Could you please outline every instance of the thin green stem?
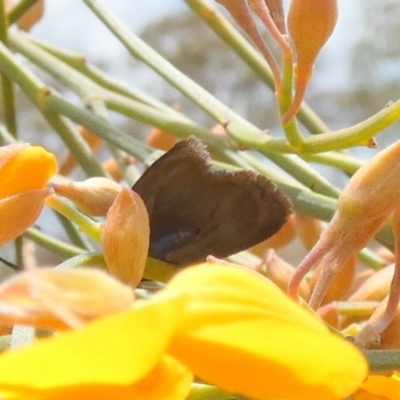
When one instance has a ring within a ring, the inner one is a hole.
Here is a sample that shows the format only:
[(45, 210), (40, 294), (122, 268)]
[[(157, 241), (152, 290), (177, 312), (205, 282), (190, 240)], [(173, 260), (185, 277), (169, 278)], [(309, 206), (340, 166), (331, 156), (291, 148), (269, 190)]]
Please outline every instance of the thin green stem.
[(400, 100), (397, 101), (386, 107), (371, 117), (360, 123), (348, 128), (337, 131), (326, 133), (322, 135), (317, 135), (309, 137), (304, 143), (300, 151), (307, 153), (316, 153), (333, 150), (339, 150), (357, 146), (370, 146), (375, 135), (380, 133), (400, 119)]
[(55, 267), (55, 269), (61, 270), (65, 270), (72, 269), (78, 267), (85, 267), (83, 266), (101, 268), (107, 270), (107, 266), (102, 253), (89, 252), (89, 253), (80, 254), (73, 257), (69, 258), (65, 261)]
[(387, 371), (400, 370), (400, 350), (396, 349), (394, 350), (362, 350), (367, 359), (371, 372)]
[(323, 152), (325, 153), (309, 154), (301, 154), (301, 158), (309, 162), (313, 162), (325, 165), (334, 167), (339, 170), (351, 176), (363, 165), (363, 161), (360, 160), (353, 156), (346, 154), (335, 152)]
[(71, 206), (69, 202), (55, 195), (52, 195), (46, 199), (46, 205), (50, 207), (59, 213), (75, 223), (79, 227), (82, 232), (84, 232), (96, 242), (100, 243), (101, 239), (101, 235), (100, 224), (94, 221), (85, 215), (80, 212), (75, 208)]
[(157, 109), (174, 114), (179, 114), (174, 109), (139, 90), (128, 85), (127, 82), (121, 81), (104, 73), (103, 71), (86, 61), (84, 56), (70, 51), (61, 49), (39, 40), (29, 37), (30, 41), (57, 58), (64, 63), (84, 75), (89, 79), (99, 85), (103, 88), (115, 93), (117, 93), (150, 106)]
[(16, 6), (10, 11), (9, 15), (9, 19), (10, 25), (16, 22), (22, 15), (26, 13), (26, 11), (35, 4), (38, 0), (23, 0), (19, 2), (18, 2)]
[(247, 125), (251, 125), (239, 116), (201, 87), (177, 69), (134, 34), (126, 27), (98, 0), (83, 0), (87, 5), (121, 42), (132, 55), (145, 63), (168, 82), (196, 104), (218, 122), (223, 123), (232, 120), (240, 120)]
[[(1, 85), (1, 89), (4, 112), (5, 120), (6, 125), (9, 132), (16, 138), (17, 132), (17, 126), (15, 112), (15, 105), (13, 85), (12, 80), (5, 74), (0, 69)], [(8, 47), (8, 20), (7, 15), (5, 11), (5, 5), (4, 0), (0, 0), (0, 40), (4, 46)]]
[[(237, 141), (246, 147), (250, 147), (252, 149), (256, 148), (269, 159), (278, 165), (305, 186), (316, 192), (336, 198), (339, 196), (340, 191), (336, 188), (327, 180), (319, 174), (308, 164), (295, 155), (281, 154), (269, 151), (264, 151), (265, 147), (259, 144), (260, 141), (268, 141), (269, 137), (267, 134), (263, 133), (256, 128), (252, 130), (245, 129), (239, 122), (232, 122), (227, 127), (229, 134)], [(255, 145), (254, 138), (258, 141), (257, 146), (253, 147)]]
[(68, 236), (73, 245), (88, 251), (93, 251), (93, 246), (89, 242), (81, 233), (79, 229), (68, 219), (59, 213), (55, 213), (55, 214)]
[(84, 249), (68, 244), (61, 240), (56, 239), (45, 234), (41, 231), (35, 228), (31, 228), (23, 234), (24, 236), (30, 239), (39, 245), (58, 255), (63, 258), (67, 258), (82, 254), (86, 252)]

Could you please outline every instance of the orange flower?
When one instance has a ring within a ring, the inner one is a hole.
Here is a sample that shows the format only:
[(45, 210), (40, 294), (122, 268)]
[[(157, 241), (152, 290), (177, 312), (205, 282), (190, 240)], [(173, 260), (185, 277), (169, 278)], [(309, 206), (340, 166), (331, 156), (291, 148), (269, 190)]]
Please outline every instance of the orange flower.
[(400, 397), (400, 375), (397, 371), (390, 376), (371, 375), (351, 399), (354, 400), (398, 400)]
[(23, 233), (35, 222), (41, 211), (46, 197), (52, 193), (52, 189), (46, 187), (48, 180), (55, 174), (57, 167), (55, 156), (45, 150), (41, 147), (32, 146), (24, 144), (15, 144), (0, 148), (0, 217), (1, 221), (0, 240), (0, 246), (14, 239)]

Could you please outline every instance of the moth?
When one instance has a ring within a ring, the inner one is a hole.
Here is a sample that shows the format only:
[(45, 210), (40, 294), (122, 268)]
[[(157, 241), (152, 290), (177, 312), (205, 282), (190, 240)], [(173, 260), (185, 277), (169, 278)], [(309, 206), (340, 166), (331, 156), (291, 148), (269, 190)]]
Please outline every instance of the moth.
[(215, 168), (205, 147), (198, 138), (192, 136), (181, 141), (151, 165), (131, 188), (141, 196), (148, 210), (150, 221), (150, 256), (178, 266), (183, 266), (204, 260), (208, 255), (223, 258), (253, 246), (263, 241), (278, 231), (286, 221), (291, 211), (291, 202), (273, 182), (261, 174), (248, 170), (241, 170), (233, 172)]

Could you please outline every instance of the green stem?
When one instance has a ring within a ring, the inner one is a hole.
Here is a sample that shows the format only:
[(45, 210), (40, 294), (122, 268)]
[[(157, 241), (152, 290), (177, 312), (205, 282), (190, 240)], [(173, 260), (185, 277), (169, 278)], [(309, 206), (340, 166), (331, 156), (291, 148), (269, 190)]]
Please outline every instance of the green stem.
[(251, 125), (239, 116), (201, 87), (177, 69), (134, 34), (126, 27), (98, 0), (83, 0), (86, 4), (122, 43), (132, 55), (145, 63), (168, 82), (196, 104), (218, 122), (223, 123), (232, 120), (240, 120), (247, 125)]
[[(5, 123), (9, 132), (15, 137), (17, 133), (17, 127), (15, 113), (15, 105), (13, 85), (12, 80), (0, 69), (2, 99), (3, 103)], [(4, 0), (0, 0), (0, 40), (5, 47), (8, 47), (8, 19), (5, 10), (5, 5)]]
[(72, 245), (68, 244), (63, 241), (56, 239), (45, 234), (39, 230), (35, 228), (31, 228), (23, 234), (24, 236), (30, 239), (41, 246), (58, 255), (63, 258), (67, 258), (81, 254), (85, 253), (85, 250)]
[(78, 210), (71, 206), (69, 202), (55, 195), (52, 195), (46, 199), (46, 205), (50, 207), (59, 213), (75, 223), (79, 227), (82, 232), (84, 232), (96, 242), (100, 243), (101, 239), (101, 233), (100, 224), (94, 221), (80, 212)]
[(78, 267), (92, 267), (101, 268), (107, 270), (107, 267), (102, 253), (89, 252), (91, 253), (86, 253), (75, 256), (68, 259), (55, 267), (55, 268), (59, 270), (63, 270), (72, 269)]
[(73, 245), (88, 251), (93, 251), (93, 247), (85, 237), (81, 233), (77, 227), (68, 219), (59, 213), (55, 213), (55, 214), (68, 236)]
[(400, 119), (400, 100), (397, 101), (383, 109), (371, 117), (360, 123), (348, 128), (333, 132), (329, 132), (322, 135), (317, 135), (307, 138), (300, 150), (301, 152), (316, 153), (333, 150), (339, 150), (357, 146), (371, 146), (371, 142), (375, 135), (377, 135)]
[[(282, 90), (277, 95), (278, 102), (280, 110), (280, 117), (284, 116), (291, 105), (293, 100), (294, 74), (293, 64), (294, 66), (293, 54), (290, 48), (283, 51), (283, 83)], [(289, 122), (282, 125), (287, 139), (291, 147), (295, 149), (298, 149), (302, 147), (304, 140), (303, 136), (299, 129), (296, 118), (292, 118)]]
[(363, 350), (364, 355), (366, 356), (370, 367), (371, 372), (387, 371), (400, 370), (400, 350), (396, 349), (397, 350)]
[(27, 38), (33, 43), (57, 58), (65, 64), (84, 75), (90, 80), (101, 86), (103, 88), (115, 93), (117, 93), (148, 105), (161, 111), (168, 112), (174, 114), (179, 114), (174, 109), (163, 103), (151, 97), (137, 89), (126, 84), (128, 82), (120, 81), (106, 74), (101, 70), (95, 66), (87, 62), (84, 56), (67, 50), (63, 50), (50, 44), (44, 42), (31, 37)]
[(301, 154), (301, 158), (309, 162), (313, 162), (329, 166), (334, 167), (339, 170), (341, 170), (345, 173), (351, 176), (363, 165), (363, 161), (360, 160), (353, 156), (346, 154), (335, 152), (324, 152), (326, 153), (308, 154)]
[(32, 7), (38, 0), (23, 0), (19, 2), (18, 2), (16, 6), (14, 7), (13, 8), (9, 14), (9, 19), (10, 25), (14, 23), (24, 14), (28, 11), (28, 9)]

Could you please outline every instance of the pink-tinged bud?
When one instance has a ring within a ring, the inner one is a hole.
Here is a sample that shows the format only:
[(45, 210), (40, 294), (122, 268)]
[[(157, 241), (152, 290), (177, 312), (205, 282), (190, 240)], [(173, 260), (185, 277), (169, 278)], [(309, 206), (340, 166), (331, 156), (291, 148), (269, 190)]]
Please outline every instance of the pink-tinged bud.
[(352, 177), (346, 186), (339, 200), (338, 206), (347, 219), (353, 218), (371, 220), (383, 217), (388, 219), (393, 210), (397, 207), (400, 189), (400, 142), (399, 140), (381, 151), (375, 156), (361, 167)]
[(317, 242), (323, 231), (323, 227), (321, 221), (314, 218), (308, 215), (296, 212), (295, 214), (294, 223), (296, 232), (304, 246), (309, 251)]
[(95, 319), (121, 311), (130, 307), (134, 299), (134, 294), (131, 288), (117, 281), (104, 272), (93, 268), (79, 268), (67, 270), (60, 270), (53, 268), (40, 268), (23, 272), (7, 280), (0, 285), (0, 318), (3, 324), (11, 325), (18, 323), (32, 325), (38, 328), (61, 330), (78, 327)]
[(14, 239), (22, 234), (32, 225), (33, 225), (39, 216), (47, 198), (54, 191), (50, 188), (46, 188), (14, 195), (0, 200), (0, 217), (1, 221), (0, 234), (0, 246)]
[(265, 0), (265, 2), (270, 13), (271, 17), (275, 24), (278, 29), (282, 34), (286, 32), (285, 21), (284, 13), (283, 2), (282, 0)]
[(123, 282), (135, 287), (139, 284), (142, 278), (149, 247), (150, 230), (149, 225), (149, 219), (146, 207), (143, 201), (138, 194), (128, 188), (123, 188), (115, 200), (108, 213), (103, 227), (101, 239), (104, 257), (111, 273)]
[(309, 269), (323, 258), (323, 265), (321, 273), (310, 301), (311, 307), (318, 308), (332, 279), (349, 258), (365, 247), (397, 208), (400, 189), (400, 140), (378, 153), (374, 158), (373, 158), (362, 166), (352, 177), (344, 189), (338, 201), (337, 209), (331, 221), (318, 242), (299, 266), (289, 288), (289, 292), (294, 295), (297, 282)]
[[(294, 267), (279, 257), (275, 251), (271, 249), (265, 255), (261, 265), (257, 267), (257, 271), (261, 273), (269, 279), (279, 287), (282, 291), (286, 291), (287, 286), (295, 271)], [(303, 280), (300, 285), (299, 292), (300, 296), (307, 301), (308, 301), (311, 292), (310, 290), (310, 286), (307, 281)]]
[[(354, 280), (357, 264), (357, 260), (356, 256), (351, 256), (343, 265), (339, 271), (330, 284), (322, 302), (322, 304), (326, 304), (330, 303), (334, 301), (341, 300), (346, 298), (350, 292)], [(313, 291), (319, 276), (320, 272), (320, 267), (318, 267), (313, 276), (310, 282), (311, 290)]]
[(65, 182), (53, 183), (51, 184), (56, 194), (67, 198), (76, 204), (77, 207), (86, 214), (94, 216), (105, 216), (118, 194), (121, 190), (121, 186), (116, 182), (106, 178), (100, 177), (94, 177), (81, 182)]
[(287, 23), (290, 35), (296, 54), (296, 66), (295, 70), (296, 80), (296, 87), (295, 94), (292, 105), (283, 117), (284, 124), (296, 115), (300, 107), (304, 97), (308, 83), (312, 75), (315, 61), (319, 52), (331, 35), (336, 25), (338, 14), (338, 7), (337, 0), (292, 0), (290, 4)]

